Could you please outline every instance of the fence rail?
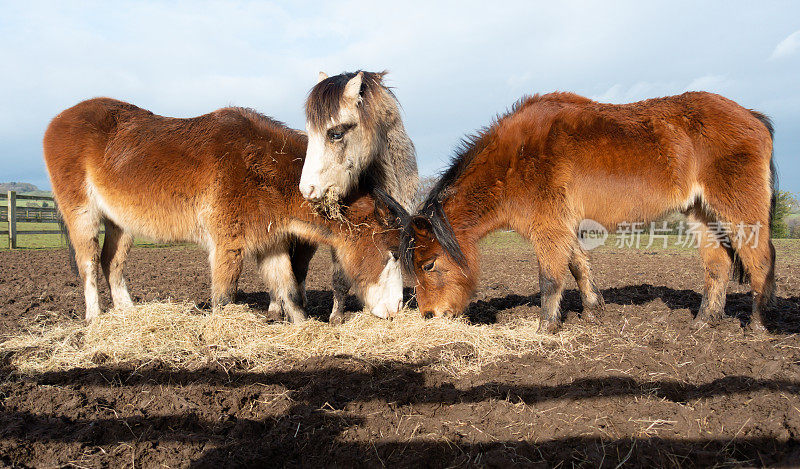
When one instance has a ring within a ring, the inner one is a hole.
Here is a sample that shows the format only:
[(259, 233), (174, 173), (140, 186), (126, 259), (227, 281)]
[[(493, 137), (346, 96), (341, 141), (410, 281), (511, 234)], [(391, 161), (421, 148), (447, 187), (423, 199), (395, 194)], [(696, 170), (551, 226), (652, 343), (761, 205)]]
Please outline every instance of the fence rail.
[(0, 193), (0, 200), (4, 199), (8, 199), (13, 192), (17, 200), (45, 200), (54, 201), (54, 198), (50, 196), (43, 196), (20, 194), (16, 194), (16, 191), (9, 191), (6, 193)]
[[(16, 210), (16, 222), (23, 222), (50, 223), (59, 223), (57, 209), (50, 207), (20, 207), (18, 206)], [(8, 216), (8, 207), (0, 207), (0, 222), (5, 222), (9, 221)]]
[[(6, 200), (5, 206), (0, 205), (0, 223), (7, 222), (7, 230), (0, 230), (0, 235), (7, 235), (9, 240), (9, 249), (17, 249), (17, 239), (18, 235), (40, 234), (60, 234), (63, 232), (59, 229), (51, 230), (40, 230), (42, 229), (19, 231), (17, 223), (58, 223), (59, 221), (57, 208), (53, 197), (18, 194), (14, 191), (9, 191), (4, 194), (0, 194), (0, 200)], [(53, 207), (18, 207), (16, 203), (20, 200), (31, 200), (51, 202)]]

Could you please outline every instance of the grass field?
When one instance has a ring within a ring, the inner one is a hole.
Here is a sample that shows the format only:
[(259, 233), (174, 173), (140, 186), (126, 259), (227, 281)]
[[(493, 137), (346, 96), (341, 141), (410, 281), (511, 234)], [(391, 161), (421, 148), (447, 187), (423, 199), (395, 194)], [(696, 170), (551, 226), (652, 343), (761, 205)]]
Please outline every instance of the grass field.
[[(672, 254), (688, 254), (693, 255), (697, 253), (697, 248), (691, 245), (685, 245), (678, 235), (669, 235), (666, 240), (666, 248), (661, 238), (655, 239), (652, 245), (648, 247), (649, 241), (649, 236), (645, 234), (641, 236), (638, 246), (634, 245), (630, 246), (626, 239), (622, 239), (617, 235), (611, 234), (602, 246), (596, 248), (591, 252), (606, 252), (639, 250), (645, 252), (660, 252)], [(533, 249), (532, 245), (525, 239), (515, 232), (503, 231), (497, 231), (487, 236), (481, 240), (481, 246), (488, 249), (508, 250), (513, 249)], [(800, 256), (800, 239), (772, 239), (773, 243), (780, 256), (787, 255), (794, 257)]]
[[(66, 247), (66, 238), (61, 234), (25, 234), (26, 231), (53, 230), (59, 230), (59, 225), (55, 223), (35, 223), (21, 222), (17, 224), (17, 247), (21, 249), (40, 249), (61, 248)], [(163, 243), (156, 243), (143, 238), (139, 238), (135, 239), (135, 246), (154, 247), (163, 247), (168, 245)], [(0, 235), (0, 251), (9, 249), (9, 239), (8, 235)], [(102, 233), (99, 238), (102, 246), (103, 236)], [(0, 225), (7, 230), (4, 223)]]
[[(639, 240), (639, 244), (630, 246), (629, 239), (620, 239), (618, 235), (611, 234), (603, 245), (594, 250), (598, 252), (609, 252), (617, 250), (635, 250), (678, 253), (696, 253), (696, 247), (684, 245), (678, 235), (668, 235), (665, 249), (663, 238), (655, 239), (652, 245), (648, 247), (650, 237), (644, 233)], [(57, 230), (59, 225), (51, 223), (18, 223), (18, 248), (25, 249), (37, 249), (62, 248), (66, 246), (65, 237), (60, 234), (34, 235), (26, 235), (24, 231), (43, 230)], [(486, 248), (499, 249), (532, 249), (532, 245), (515, 232), (507, 231), (496, 231), (481, 240), (481, 245)], [(800, 256), (800, 239), (772, 239), (779, 252), (795, 256)], [(134, 241), (136, 246), (147, 247), (165, 247), (169, 244), (158, 243), (142, 238), (138, 238)], [(0, 235), (0, 251), (8, 249), (8, 235)], [(192, 244), (180, 244), (180, 246), (192, 246)], [(102, 244), (102, 233), (99, 240)]]

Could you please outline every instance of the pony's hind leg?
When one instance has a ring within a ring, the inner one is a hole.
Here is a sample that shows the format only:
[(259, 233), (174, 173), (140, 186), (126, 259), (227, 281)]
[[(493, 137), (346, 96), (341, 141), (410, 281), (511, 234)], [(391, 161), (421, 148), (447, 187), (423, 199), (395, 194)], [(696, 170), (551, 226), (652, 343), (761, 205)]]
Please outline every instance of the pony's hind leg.
[(329, 318), (329, 323), (333, 325), (338, 325), (344, 323), (344, 311), (347, 295), (351, 287), (351, 283), (344, 270), (334, 250), (331, 248), (332, 265), (333, 308)]
[(714, 229), (709, 225), (715, 222), (707, 216), (699, 208), (689, 213), (690, 221), (697, 224), (697, 235), (696, 240), (704, 267), (704, 291), (700, 307), (694, 321), (698, 326), (721, 319), (724, 313), (727, 285), (731, 270), (731, 254), (723, 243), (727, 238), (727, 233), (718, 229)]
[(301, 305), (302, 297), (300, 290), (292, 269), (292, 262), (288, 250), (278, 249), (270, 252), (257, 254), (256, 260), (258, 269), (270, 293), (271, 306), (275, 304), (277, 310), (285, 313), (288, 319), (295, 323), (306, 321), (306, 316)]
[(315, 244), (310, 243), (296, 239), (291, 247), (291, 259), (292, 269), (295, 279), (298, 284), (301, 297), (301, 304), (304, 309), (307, 307), (306, 282), (310, 262), (316, 252), (317, 248)]
[[(296, 281), (300, 299), (299, 304), (301, 309), (305, 310), (307, 306), (307, 298), (305, 285), (310, 262), (318, 248), (315, 244), (309, 243), (296, 238), (290, 238), (286, 244), (286, 248), (290, 254), (292, 271), (294, 275), (294, 281)], [(279, 318), (285, 315), (289, 316), (288, 312), (283, 311), (282, 306), (285, 302), (277, 300), (279, 293), (273, 289), (271, 285), (267, 284), (267, 287), (270, 292), (270, 303), (268, 309), (270, 317)], [(268, 281), (266, 277), (263, 280)]]
[[(734, 267), (745, 271), (741, 273), (749, 275), (753, 300), (751, 321), (748, 327), (755, 332), (766, 332), (764, 321), (765, 309), (775, 294), (775, 279), (774, 274), (775, 252), (770, 237), (770, 220), (772, 189), (767, 178), (762, 185), (756, 182), (761, 169), (755, 164), (720, 175), (718, 179), (728, 181), (728, 186), (719, 189), (712, 187), (704, 191), (704, 200), (717, 219), (726, 225), (726, 230), (730, 235), (731, 246), (741, 262)], [(743, 280), (743, 274), (738, 280)]]
[(124, 265), (130, 250), (133, 243), (133, 236), (125, 232), (118, 226), (109, 220), (105, 220), (105, 233), (103, 246), (100, 260), (102, 269), (106, 280), (109, 286), (114, 305), (117, 308), (129, 307), (133, 305), (126, 283), (123, 273)]
[(62, 215), (69, 234), (70, 241), (75, 251), (75, 259), (79, 274), (84, 286), (85, 305), (86, 309), (85, 316), (86, 321), (90, 322), (101, 313), (100, 301), (97, 280), (99, 257), (99, 246), (98, 239), (100, 224), (100, 214), (90, 206), (87, 201), (83, 206), (73, 209), (65, 209), (62, 204)]
[(775, 279), (774, 274), (775, 252), (774, 247), (769, 237), (769, 225), (761, 228), (761, 234), (757, 236), (750, 242), (744, 242), (740, 243), (734, 240), (734, 248), (740, 259), (746, 272), (750, 279), (753, 299), (752, 314), (749, 328), (754, 332), (761, 333), (766, 332), (765, 321), (765, 310), (772, 301), (775, 293)]
[(212, 308), (220, 307), (235, 301), (238, 287), (238, 280), (242, 270), (243, 260), (242, 248), (229, 248), (221, 244), (218, 244), (213, 247), (209, 256), (211, 265), (212, 287)]
[(582, 318), (589, 321), (596, 321), (598, 317), (602, 315), (605, 305), (603, 297), (600, 291), (596, 285), (592, 273), (588, 255), (580, 245), (576, 243), (573, 249), (569, 265), (569, 269), (575, 280), (579, 290), (583, 306)]

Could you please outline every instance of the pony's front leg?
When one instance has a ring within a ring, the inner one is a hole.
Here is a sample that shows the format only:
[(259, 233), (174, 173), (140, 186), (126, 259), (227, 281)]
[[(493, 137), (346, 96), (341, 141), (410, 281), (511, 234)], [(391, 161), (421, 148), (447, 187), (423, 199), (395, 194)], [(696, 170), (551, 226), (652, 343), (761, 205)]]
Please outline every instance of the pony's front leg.
[[(299, 293), (300, 300), (298, 305), (302, 311), (307, 307), (307, 298), (305, 285), (310, 263), (317, 249), (317, 245), (303, 241), (297, 238), (288, 238), (285, 242), (285, 246), (273, 247), (273, 251), (277, 251), (286, 250), (290, 255), (292, 270)], [(281, 318), (287, 313), (283, 311), (282, 302), (277, 299), (279, 293), (273, 290), (269, 283), (272, 276), (262, 274), (271, 299), (268, 309), (269, 318)], [(260, 256), (259, 260), (266, 256)]]
[(333, 307), (329, 319), (329, 324), (334, 325), (341, 325), (344, 321), (344, 312), (347, 294), (351, 287), (351, 283), (344, 270), (334, 250), (331, 250), (332, 260), (332, 276), (333, 298)]
[(297, 323), (305, 321), (307, 318), (302, 307), (302, 294), (293, 272), (291, 259), (288, 250), (280, 250), (258, 254), (256, 259), (258, 269), (270, 293), (270, 310), (273, 310), (272, 305), (276, 304), (275, 309), (283, 312), (291, 322)]
[(238, 281), (242, 270), (243, 260), (242, 248), (234, 248), (220, 244), (218, 244), (211, 250), (210, 259), (212, 279), (212, 307), (216, 308), (235, 302), (238, 286)]

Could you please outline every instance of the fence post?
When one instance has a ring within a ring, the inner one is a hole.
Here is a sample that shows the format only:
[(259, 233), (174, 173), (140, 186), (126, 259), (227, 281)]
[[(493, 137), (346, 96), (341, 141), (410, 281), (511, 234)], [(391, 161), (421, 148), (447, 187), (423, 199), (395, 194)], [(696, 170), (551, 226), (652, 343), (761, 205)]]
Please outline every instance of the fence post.
[(9, 245), (10, 249), (17, 249), (17, 245), (16, 208), (16, 191), (8, 191), (8, 197), (7, 195), (8, 205), (8, 227)]

